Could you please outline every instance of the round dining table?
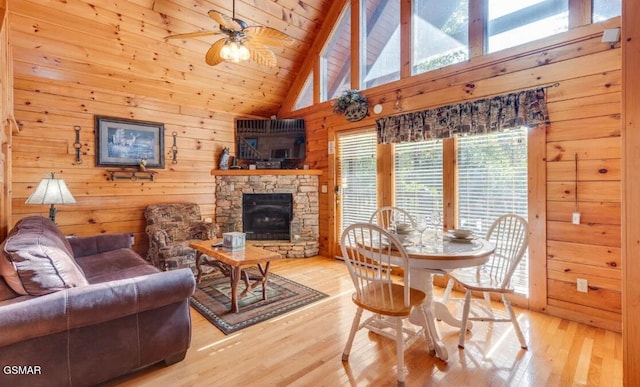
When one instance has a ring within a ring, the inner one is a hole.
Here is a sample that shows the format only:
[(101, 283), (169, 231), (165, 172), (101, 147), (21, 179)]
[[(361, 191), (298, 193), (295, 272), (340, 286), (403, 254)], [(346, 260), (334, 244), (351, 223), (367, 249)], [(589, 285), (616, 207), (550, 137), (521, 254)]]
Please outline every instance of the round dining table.
[[(494, 244), (482, 238), (476, 238), (460, 240), (446, 237), (431, 238), (425, 245), (411, 244), (405, 247), (409, 257), (410, 273), (410, 286), (425, 292), (426, 296), (423, 308), (427, 317), (427, 324), (426, 329), (431, 340), (428, 344), (430, 351), (444, 361), (448, 360), (448, 353), (440, 338), (436, 325), (436, 318), (450, 325), (460, 327), (460, 320), (454, 318), (444, 304), (433, 299), (433, 274), (443, 275), (455, 269), (482, 265), (487, 261), (496, 248)], [(414, 324), (420, 325), (419, 311), (413, 311), (409, 320)]]

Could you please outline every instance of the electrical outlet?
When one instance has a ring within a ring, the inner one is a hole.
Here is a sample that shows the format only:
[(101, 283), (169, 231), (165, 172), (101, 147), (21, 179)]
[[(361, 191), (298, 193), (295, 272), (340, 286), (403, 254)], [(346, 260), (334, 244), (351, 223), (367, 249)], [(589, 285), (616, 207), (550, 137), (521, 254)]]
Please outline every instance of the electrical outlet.
[(135, 246), (135, 235), (132, 233), (129, 234), (129, 235), (132, 247), (134, 244)]
[(580, 292), (587, 293), (588, 291), (588, 284), (587, 279), (583, 279), (579, 278), (577, 280), (577, 291)]
[(572, 223), (575, 224), (580, 224), (580, 215), (582, 215), (578, 212), (574, 212), (572, 215)]

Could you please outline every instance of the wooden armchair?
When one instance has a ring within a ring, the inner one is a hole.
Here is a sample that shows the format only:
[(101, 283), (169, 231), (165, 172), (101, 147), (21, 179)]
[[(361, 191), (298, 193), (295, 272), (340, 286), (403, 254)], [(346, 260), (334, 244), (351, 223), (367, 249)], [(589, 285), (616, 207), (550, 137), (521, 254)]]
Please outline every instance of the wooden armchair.
[(153, 265), (163, 270), (169, 270), (186, 267), (190, 268), (195, 272), (195, 250), (189, 247), (189, 243), (193, 240), (206, 240), (215, 238), (220, 236), (220, 230), (218, 225), (211, 223), (207, 223), (202, 220), (199, 205), (194, 203), (165, 203), (150, 205), (145, 209), (144, 215), (147, 223), (146, 232), (149, 239), (149, 247), (147, 258)]
[[(511, 279), (526, 251), (528, 244), (528, 226), (525, 219), (515, 214), (505, 214), (496, 219), (488, 231), (486, 239), (495, 244), (496, 248), (488, 262), (478, 267), (457, 269), (449, 273), (451, 280), (461, 285), (465, 290), (464, 306), (458, 346), (463, 349), (469, 321), (511, 322), (522, 349), (527, 349), (527, 343), (507, 295), (513, 293), (514, 289), (511, 285)], [(497, 294), (501, 297), (507, 316), (495, 315), (491, 305), (490, 294)], [(472, 300), (472, 292), (483, 293), (486, 308), (476, 308), (479, 312), (473, 312), (474, 316), (470, 316)], [(448, 285), (443, 299), (444, 303), (448, 298), (452, 285)]]
[[(404, 247), (397, 238), (378, 225), (367, 223), (355, 223), (344, 230), (341, 237), (341, 251), (355, 288), (352, 300), (357, 307), (342, 358), (343, 362), (348, 362), (356, 332), (364, 328), (394, 340), (396, 345), (397, 367), (397, 386), (404, 386), (406, 373), (404, 365), (404, 350), (415, 342), (420, 335), (424, 335), (427, 344), (432, 340), (425, 329), (414, 330), (404, 324), (415, 306), (419, 311), (420, 325), (427, 327), (427, 317), (422, 306), (426, 296), (424, 292), (410, 287), (410, 275), (408, 255)], [(402, 279), (392, 276), (392, 270), (398, 267), (402, 269)], [(361, 324), (362, 315), (365, 310), (372, 314)]]

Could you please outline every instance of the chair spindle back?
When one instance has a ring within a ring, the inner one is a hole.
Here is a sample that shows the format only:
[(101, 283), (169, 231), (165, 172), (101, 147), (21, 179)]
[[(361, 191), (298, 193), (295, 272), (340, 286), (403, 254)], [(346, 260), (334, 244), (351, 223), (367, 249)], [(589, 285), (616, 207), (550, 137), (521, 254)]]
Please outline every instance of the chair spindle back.
[(377, 225), (369, 223), (357, 223), (349, 226), (343, 233), (341, 239), (341, 245), (342, 255), (346, 263), (356, 290), (357, 297), (362, 303), (376, 306), (383, 309), (395, 309), (395, 302), (404, 302), (405, 307), (409, 305), (409, 286), (405, 286), (404, 300), (395, 300), (392, 296), (392, 285), (394, 281), (392, 277), (392, 269), (399, 266), (404, 268), (404, 283), (409, 284), (408, 256), (404, 248), (394, 235)]
[(528, 236), (527, 223), (525, 219), (515, 214), (505, 214), (496, 219), (487, 232), (486, 239), (495, 244), (496, 248), (488, 262), (478, 268), (478, 270), (482, 270), (500, 283), (502, 288), (509, 287), (512, 276), (522, 258), (525, 254), (528, 242)]

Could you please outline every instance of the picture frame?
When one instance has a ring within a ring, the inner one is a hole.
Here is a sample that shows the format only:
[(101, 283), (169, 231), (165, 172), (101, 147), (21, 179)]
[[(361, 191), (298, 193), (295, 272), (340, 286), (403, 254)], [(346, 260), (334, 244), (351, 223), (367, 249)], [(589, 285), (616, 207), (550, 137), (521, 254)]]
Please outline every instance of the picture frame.
[(95, 115), (96, 157), (96, 166), (119, 166), (123, 167), (140, 166), (142, 160), (146, 161), (145, 168), (164, 168), (164, 124), (160, 123)]

